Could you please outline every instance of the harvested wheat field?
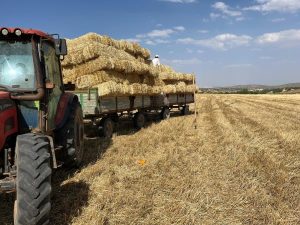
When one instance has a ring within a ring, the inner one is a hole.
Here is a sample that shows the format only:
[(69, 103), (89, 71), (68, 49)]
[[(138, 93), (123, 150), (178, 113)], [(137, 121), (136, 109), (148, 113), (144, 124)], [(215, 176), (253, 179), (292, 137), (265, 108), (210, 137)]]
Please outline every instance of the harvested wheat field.
[[(168, 120), (151, 124), (146, 128), (137, 132), (129, 128), (123, 129), (110, 141), (94, 139), (86, 140), (86, 151), (85, 166), (79, 171), (59, 171), (53, 176), (54, 188), (53, 197), (52, 224), (62, 225), (66, 224), (87, 225), (110, 224), (261, 224), (300, 224), (300, 95), (262, 95), (258, 96), (238, 95), (198, 95), (198, 107), (197, 130), (194, 129), (194, 116), (175, 116)], [(13, 207), (11, 197), (6, 197), (11, 207), (0, 208), (0, 214)], [(1, 216), (2, 222), (10, 224), (12, 220)]]

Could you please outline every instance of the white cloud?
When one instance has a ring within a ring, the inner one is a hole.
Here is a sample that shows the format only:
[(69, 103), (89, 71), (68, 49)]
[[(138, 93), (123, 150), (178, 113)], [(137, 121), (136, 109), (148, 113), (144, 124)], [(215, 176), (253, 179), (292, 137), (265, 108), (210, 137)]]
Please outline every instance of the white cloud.
[(207, 30), (198, 30), (198, 32), (202, 34), (206, 34), (210, 32)]
[(219, 14), (214, 13), (210, 13), (210, 17), (211, 19), (215, 19), (221, 17), (221, 15)]
[(250, 64), (246, 63), (247, 64), (234, 64), (226, 65), (225, 68), (233, 69), (236, 68), (240, 68), (251, 67), (254, 65)]
[(264, 60), (269, 60), (273, 58), (269, 56), (268, 56), (260, 56), (259, 59)]
[(251, 49), (250, 50), (250, 51), (255, 52), (261, 52), (263, 50), (260, 48), (253, 48)]
[(154, 41), (150, 40), (145, 40), (145, 43), (148, 45), (156, 45), (156, 43)]
[(244, 21), (246, 19), (243, 17), (238, 17), (237, 16), (236, 21)]
[(125, 39), (125, 41), (132, 42), (139, 43), (141, 40), (137, 38), (127, 38), (129, 39)]
[(257, 4), (249, 7), (244, 8), (244, 10), (250, 10), (264, 12), (278, 11), (279, 12), (295, 12), (300, 10), (300, 1), (298, 0), (256, 0)]
[(275, 43), (277, 47), (287, 47), (300, 46), (300, 29), (292, 29), (290, 30), (285, 30), (277, 32), (270, 33), (266, 33), (256, 37), (252, 37), (247, 35), (239, 35), (227, 33), (218, 35), (214, 37), (207, 39), (196, 39), (188, 37), (187, 38), (177, 39), (177, 43), (188, 45), (193, 45), (205, 47), (217, 50), (227, 50), (238, 47), (245, 46), (252, 46), (251, 51), (262, 51), (262, 49), (256, 47), (263, 46), (267, 46)]
[(153, 45), (162, 44), (166, 44), (170, 43), (170, 41), (163, 39), (146, 39), (144, 42), (148, 45)]
[(275, 23), (281, 22), (285, 21), (285, 18), (277, 18), (270, 20)]
[(173, 28), (176, 30), (179, 31), (185, 31), (185, 27), (181, 26), (177, 26)]
[(139, 42), (143, 42), (149, 45), (153, 45), (170, 43), (169, 39), (168, 41), (167, 39), (171, 37), (171, 35), (181, 32), (185, 31), (185, 27), (181, 26), (175, 26), (174, 28), (170, 29), (155, 29), (149, 32), (144, 34), (140, 34), (136, 35), (136, 37), (130, 40), (139, 40)]
[(217, 2), (211, 6), (213, 7), (213, 8), (219, 11), (224, 15), (232, 17), (240, 17), (242, 16), (242, 12), (234, 10), (233, 10), (227, 5), (223, 2)]
[(196, 0), (159, 0), (161, 1), (173, 3), (194, 3), (198, 1)]
[(289, 30), (286, 30), (278, 32), (270, 33), (266, 33), (258, 37), (257, 37), (256, 41), (260, 44), (269, 44), (280, 43), (286, 45), (290, 45), (299, 44), (300, 42), (300, 28), (299, 30), (293, 29)]
[(164, 38), (168, 37), (175, 32), (173, 29), (164, 29), (160, 30), (156, 29), (154, 30), (153, 30), (146, 34), (140, 34), (135, 36), (138, 38), (147, 38), (145, 37), (152, 38), (158, 38), (156, 37)]
[(191, 54), (195, 52), (194, 51), (193, 49), (186, 48), (187, 53)]
[(199, 65), (202, 61), (200, 59), (196, 58), (192, 58), (190, 59), (171, 59), (167, 60), (169, 59), (162, 60), (163, 62), (163, 63), (171, 65), (177, 65), (175, 66), (182, 65)]
[(185, 29), (185, 27), (181, 26), (177, 26), (172, 29), (155, 29), (145, 34), (140, 34), (136, 35), (136, 38), (140, 39), (143, 38), (166, 38), (170, 37), (170, 35), (175, 33), (184, 31)]
[(170, 41), (162, 39), (154, 39), (153, 41), (158, 44), (165, 44), (170, 43)]
[(252, 37), (245, 35), (238, 35), (226, 33), (225, 34), (221, 34), (214, 37), (210, 39), (202, 39), (198, 40), (191, 38), (178, 39), (177, 42), (183, 44), (188, 44), (202, 46), (218, 50), (225, 50), (241, 46), (247, 46), (250, 42), (252, 39)]

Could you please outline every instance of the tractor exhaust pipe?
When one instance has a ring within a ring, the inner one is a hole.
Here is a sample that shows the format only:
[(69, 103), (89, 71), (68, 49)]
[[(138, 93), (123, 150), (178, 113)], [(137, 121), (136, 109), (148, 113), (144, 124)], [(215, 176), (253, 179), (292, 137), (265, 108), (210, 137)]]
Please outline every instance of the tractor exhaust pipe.
[(11, 95), (11, 99), (23, 101), (35, 101), (40, 100), (44, 97), (45, 93), (45, 92), (44, 88), (38, 88), (36, 94), (18, 95)]

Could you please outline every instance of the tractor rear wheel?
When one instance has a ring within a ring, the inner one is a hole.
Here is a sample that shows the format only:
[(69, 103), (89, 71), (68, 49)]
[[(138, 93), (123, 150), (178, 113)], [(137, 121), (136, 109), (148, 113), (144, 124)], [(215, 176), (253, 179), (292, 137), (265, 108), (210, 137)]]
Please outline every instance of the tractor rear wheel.
[(52, 172), (50, 162), (50, 146), (46, 137), (30, 133), (30, 134), (19, 135), (17, 138), (16, 147), (16, 164), (17, 168), (16, 189), (16, 199), (14, 209), (14, 225), (40, 225), (49, 223), (49, 217), (51, 206), (51, 201), (50, 197), (51, 193), (51, 176)]
[(84, 128), (83, 115), (81, 107), (79, 103), (77, 103), (74, 108), (71, 118), (68, 125), (69, 127), (67, 138), (67, 151), (69, 159), (67, 161), (69, 162), (68, 165), (72, 165), (76, 167), (78, 167), (82, 164), (83, 156), (84, 133)]
[(81, 107), (79, 103), (74, 103), (72, 109), (71, 114), (65, 126), (58, 132), (57, 137), (60, 143), (64, 146), (64, 150), (63, 159), (65, 165), (69, 167), (80, 167), (82, 163), (84, 151), (83, 149), (84, 141), (84, 130), (83, 115)]

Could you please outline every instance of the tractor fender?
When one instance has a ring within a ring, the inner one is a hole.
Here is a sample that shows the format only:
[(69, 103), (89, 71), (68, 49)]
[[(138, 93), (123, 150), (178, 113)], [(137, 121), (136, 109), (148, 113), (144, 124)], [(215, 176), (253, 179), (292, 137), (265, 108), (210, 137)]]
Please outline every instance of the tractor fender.
[(55, 126), (57, 130), (63, 127), (66, 123), (67, 122), (70, 115), (73, 107), (72, 106), (79, 101), (77, 95), (68, 92), (61, 95), (58, 105), (56, 114), (55, 119)]

